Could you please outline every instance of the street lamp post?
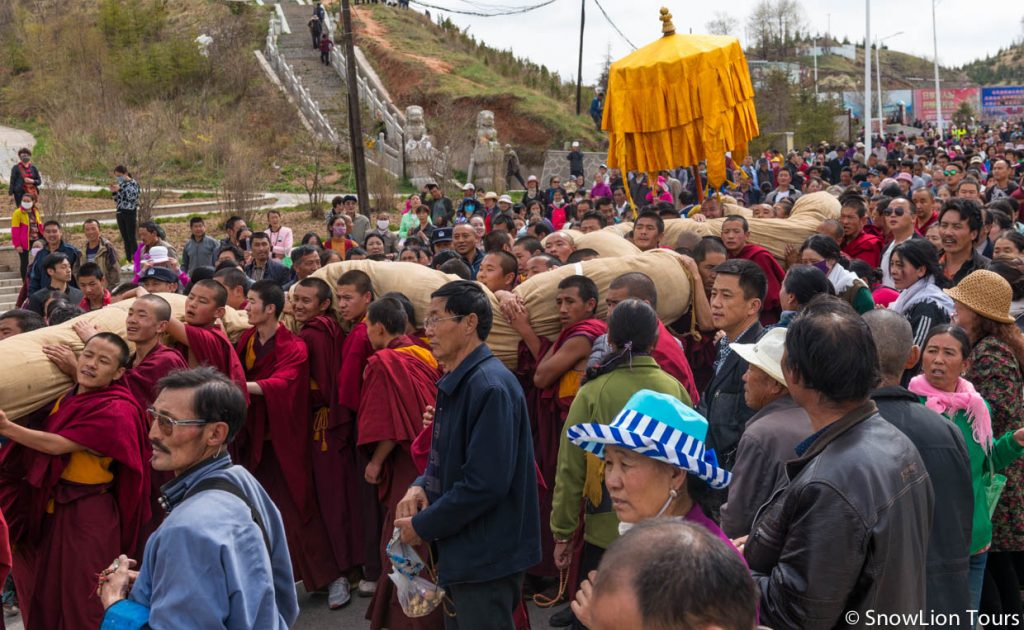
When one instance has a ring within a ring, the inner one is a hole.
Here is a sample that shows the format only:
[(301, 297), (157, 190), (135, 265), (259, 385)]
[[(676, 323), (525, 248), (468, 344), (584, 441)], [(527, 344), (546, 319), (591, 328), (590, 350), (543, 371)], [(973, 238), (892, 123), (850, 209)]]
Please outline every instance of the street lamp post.
[(871, 44), (870, 31), (870, 0), (865, 0), (866, 27), (864, 45), (864, 58), (865, 62), (864, 73), (865, 86), (864, 95), (864, 115), (863, 117), (864, 127), (865, 163), (872, 149), (871, 144), (871, 64), (870, 46)]
[(933, 36), (934, 76), (937, 122), (939, 138), (940, 142), (943, 135), (943, 123), (939, 69), (937, 51), (936, 9), (937, 0), (932, 0)]
[(882, 85), (880, 71), (880, 47), (883, 42), (893, 37), (903, 34), (903, 30), (875, 40), (875, 51), (876, 55), (875, 60), (877, 83), (877, 100), (878, 114), (880, 125), (880, 138), (885, 139), (884, 122), (884, 111), (882, 101)]

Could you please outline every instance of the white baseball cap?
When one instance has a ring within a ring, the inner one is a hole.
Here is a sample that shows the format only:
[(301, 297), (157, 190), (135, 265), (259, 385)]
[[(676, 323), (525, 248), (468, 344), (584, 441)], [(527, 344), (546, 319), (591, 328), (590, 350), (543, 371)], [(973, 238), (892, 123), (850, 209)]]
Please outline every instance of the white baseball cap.
[(167, 247), (163, 246), (153, 246), (148, 253), (150, 262), (155, 263), (161, 263), (169, 261), (169, 253)]
[(471, 183), (467, 182), (462, 188), (462, 190), (466, 191), (467, 190), (475, 190), (475, 186)]
[(786, 385), (781, 366), (782, 357), (785, 349), (785, 340), (787, 329), (779, 327), (771, 329), (766, 333), (754, 344), (731, 343), (730, 348), (750, 364), (759, 368), (781, 384)]
[(573, 141), (571, 146), (575, 148), (580, 146), (579, 142), (575, 141)]

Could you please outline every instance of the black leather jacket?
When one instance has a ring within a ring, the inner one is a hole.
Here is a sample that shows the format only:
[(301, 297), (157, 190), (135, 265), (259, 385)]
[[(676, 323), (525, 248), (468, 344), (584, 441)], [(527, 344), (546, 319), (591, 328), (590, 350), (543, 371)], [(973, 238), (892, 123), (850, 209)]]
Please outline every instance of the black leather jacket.
[(867, 401), (820, 432), (803, 455), (787, 463), (788, 486), (777, 491), (759, 512), (744, 552), (760, 592), (760, 623), (776, 629), (856, 628), (867, 622), (868, 609), (880, 613), (916, 613), (926, 607), (925, 565), (934, 499), (930, 479), (916, 448), (906, 436), (879, 416), (874, 402)]
[[(717, 373), (713, 377), (701, 395), (697, 411), (707, 419), (709, 424), (707, 446), (714, 449), (720, 465), (730, 471), (733, 467), (739, 442), (747, 423), (755, 412), (746, 405), (744, 390), (743, 375), (747, 370), (749, 364), (735, 352), (731, 352)], [(756, 322), (733, 342), (754, 344), (762, 333), (763, 329), (760, 323)]]

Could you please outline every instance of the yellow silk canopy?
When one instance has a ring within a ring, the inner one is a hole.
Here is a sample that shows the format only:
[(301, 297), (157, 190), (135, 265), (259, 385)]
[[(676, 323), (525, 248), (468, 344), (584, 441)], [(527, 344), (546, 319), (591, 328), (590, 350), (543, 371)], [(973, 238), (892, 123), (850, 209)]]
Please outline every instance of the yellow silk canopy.
[(624, 170), (650, 173), (706, 161), (709, 184), (717, 187), (725, 181), (725, 152), (730, 151), (737, 162), (746, 156), (748, 142), (759, 134), (752, 86), (745, 56), (737, 39), (725, 36), (675, 34), (668, 9), (661, 10), (664, 25), (662, 38), (611, 64), (602, 128), (609, 133), (608, 166)]

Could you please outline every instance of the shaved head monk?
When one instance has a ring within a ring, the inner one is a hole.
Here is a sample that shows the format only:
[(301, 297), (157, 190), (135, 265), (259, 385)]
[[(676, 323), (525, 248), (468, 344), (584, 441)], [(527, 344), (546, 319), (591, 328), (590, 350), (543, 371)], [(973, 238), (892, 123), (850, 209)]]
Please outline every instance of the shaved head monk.
[(252, 327), (243, 332), (235, 346), (245, 371), (248, 392), (251, 398), (245, 424), (232, 444), (233, 457), (259, 480), (281, 512), (296, 580), (302, 580), (308, 592), (329, 588), (329, 606), (338, 608), (347, 601), (348, 589), (332, 554), (324, 553), (330, 546), (328, 533), (319, 512), (309, 464), (311, 447), (308, 406), (309, 376), (308, 353), (304, 342), (279, 323), (285, 300), (284, 292), (274, 280), (261, 280), (251, 285), (247, 297), (247, 313)]
[[(434, 406), (437, 392), (436, 383), (441, 374), (432, 356), (430, 364), (418, 353), (408, 352), (409, 340), (407, 333), (408, 319), (404, 305), (397, 298), (383, 297), (369, 306), (366, 320), (368, 336), (375, 352), (368, 360), (364, 376), (363, 393), (358, 415), (358, 446), (368, 460), (363, 472), (365, 481), (376, 487), (378, 498), (384, 509), (381, 543), (390, 540), (398, 503), (419, 474), (412, 457), (412, 444), (422, 429), (424, 412)], [(372, 628), (386, 628), (397, 630), (442, 626), (444, 617), (439, 606), (428, 619), (411, 620), (403, 613), (393, 583), (386, 575), (381, 575), (368, 613)], [(383, 566), (387, 566), (385, 544), (381, 544), (378, 553)], [(427, 553), (426, 546), (421, 547), (419, 554)]]
[[(165, 333), (173, 312), (165, 298), (150, 294), (136, 298), (130, 306), (125, 320), (127, 340), (135, 344), (135, 353), (130, 357), (129, 365), (120, 380), (143, 409), (149, 409), (156, 397), (156, 385), (159, 380), (173, 371), (189, 368), (179, 352), (160, 343), (161, 336)], [(171, 480), (172, 476), (169, 472), (151, 471), (150, 504), (151, 519), (143, 524), (140, 547), (163, 520), (164, 512), (158, 502), (161, 486)], [(77, 358), (70, 348), (60, 345), (43, 347), (43, 352), (66, 374), (73, 380), (77, 380)], [(87, 322), (79, 320), (73, 328), (85, 343), (100, 331)]]
[(14, 423), (0, 410), (0, 435), (10, 440), (0, 451), (0, 508), (8, 521), (10, 538), (15, 549), (13, 573), (26, 628), (66, 629), (99, 628), (104, 612), (96, 593), (96, 575), (124, 550), (136, 550), (142, 525), (149, 518), (149, 446), (143, 409), (125, 386), (117, 382), (129, 364), (129, 347), (118, 335), (100, 332), (89, 339), (77, 361), (77, 384), (45, 409), (39, 431)]
[(574, 274), (565, 278), (559, 284), (556, 298), (562, 329), (554, 342), (538, 335), (533, 329), (525, 306), (509, 320), (512, 327), (521, 335), (516, 372), (526, 394), (534, 438), (534, 452), (546, 486), (540, 489), (542, 561), (528, 572), (529, 576), (548, 577), (559, 575), (553, 560), (553, 538), (550, 532), (550, 512), (559, 445), (565, 419), (581, 382), (594, 341), (607, 331), (606, 324), (595, 317), (599, 296), (598, 288), (592, 279)]
[[(172, 317), (167, 322), (166, 334), (177, 344), (177, 348), (187, 360), (190, 367), (206, 365), (216, 368), (237, 384), (248, 399), (245, 374), (240, 361), (229, 339), (218, 323), (225, 313), (228, 295), (226, 289), (215, 280), (201, 280), (194, 283), (186, 300), (184, 323)], [(144, 289), (139, 288), (139, 296), (147, 295)]]
[[(343, 345), (342, 362), (337, 383), (341, 412), (347, 416), (344, 421), (353, 438), (357, 437), (357, 415), (362, 395), (362, 383), (367, 361), (373, 350), (367, 334), (366, 312), (374, 297), (372, 282), (368, 274), (358, 270), (350, 270), (341, 275), (337, 281), (336, 296), (340, 316), (350, 328)], [(382, 512), (376, 496), (376, 489), (357, 474), (356, 483), (358, 487), (363, 543), (361, 556), (364, 563), (365, 580), (361, 581), (360, 588), (363, 594), (371, 594), (382, 569), (378, 552)], [(357, 452), (357, 467), (361, 471), (368, 462)], [(356, 448), (354, 439), (351, 448)]]
[(345, 334), (333, 316), (334, 290), (321, 278), (308, 277), (297, 281), (291, 292), (292, 314), (300, 327), (299, 336), (306, 345), (309, 359), (309, 403), (312, 422), (309, 433), (312, 439), (311, 467), (315, 491), (324, 523), (330, 535), (330, 547), (335, 562), (344, 575), (364, 563), (364, 540), (360, 518), (353, 518), (360, 510), (357, 477), (362, 472), (357, 468), (355, 446), (355, 426), (351, 414), (343, 410), (339, 402), (338, 380), (342, 362)]
[[(699, 395), (690, 366), (681, 343), (673, 336), (659, 319), (657, 340), (651, 351), (651, 356), (660, 368), (672, 376), (685, 387), (694, 406), (699, 400)], [(652, 279), (644, 273), (632, 272), (619, 276), (612, 281), (606, 294), (607, 318), (609, 318), (618, 304), (628, 299), (638, 299), (656, 309), (658, 297), (657, 288)], [(595, 340), (588, 362), (588, 367), (593, 367), (601, 364), (611, 351), (605, 334)]]

